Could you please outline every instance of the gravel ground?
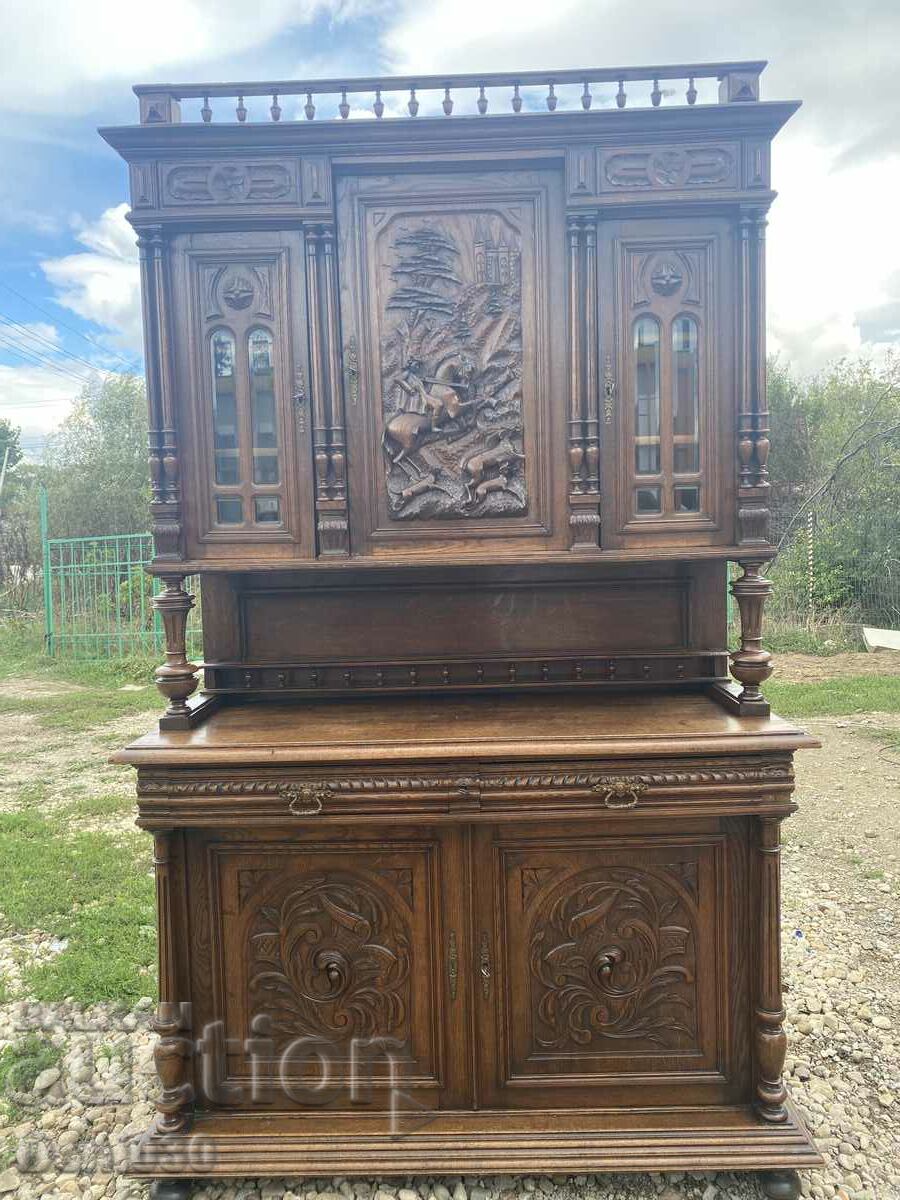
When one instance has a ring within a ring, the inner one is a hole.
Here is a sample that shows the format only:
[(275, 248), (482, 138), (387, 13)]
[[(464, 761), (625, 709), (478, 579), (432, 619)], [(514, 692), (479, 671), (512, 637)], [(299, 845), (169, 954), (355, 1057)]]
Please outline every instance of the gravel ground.
[[(807, 1116), (828, 1165), (822, 1170), (802, 1174), (804, 1195), (852, 1200), (893, 1200), (900, 1195), (900, 1004), (898, 998), (897, 896), (900, 883), (900, 751), (885, 749), (877, 731), (897, 718), (859, 717), (808, 723), (824, 742), (824, 751), (798, 755), (800, 812), (785, 825), (784, 880), (784, 948), (786, 996), (792, 1038), (786, 1068), (793, 1096)], [(60, 1067), (47, 1069), (18, 1103), (17, 1123), (0, 1128), (8, 1166), (0, 1170), (0, 1196), (134, 1200), (145, 1197), (147, 1188), (119, 1173), (131, 1142), (151, 1117), (154, 1085), (148, 1024), (151, 1001), (146, 998), (133, 1011), (13, 1002), (0, 1008), (0, 1048), (36, 1031), (65, 1050)], [(754, 1176), (669, 1174), (664, 1175), (347, 1180), (341, 1179), (232, 1181), (196, 1190), (199, 1200), (475, 1200), (611, 1200), (642, 1197), (664, 1200), (759, 1200), (761, 1193)], [(39, 936), (0, 940), (0, 972), (13, 982), (22, 953), (52, 953), (52, 938)]]

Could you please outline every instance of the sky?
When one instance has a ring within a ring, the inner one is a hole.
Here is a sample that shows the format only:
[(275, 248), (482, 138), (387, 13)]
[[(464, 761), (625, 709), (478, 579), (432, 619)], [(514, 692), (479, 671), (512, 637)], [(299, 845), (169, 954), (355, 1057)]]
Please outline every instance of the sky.
[(125, 163), (96, 135), (97, 126), (136, 122), (137, 104), (130, 85), (139, 82), (328, 77), (373, 74), (595, 67), (691, 61), (768, 59), (761, 90), (765, 99), (803, 99), (804, 106), (775, 141), (772, 178), (779, 195), (770, 213), (768, 235), (768, 346), (800, 374), (815, 372), (843, 355), (877, 357), (900, 340), (900, 2), (889, 0), (695, 0), (689, 5), (660, 0), (540, 0), (263, 0), (157, 0), (148, 8), (112, 0), (0, 0), (0, 415), (23, 427), (23, 444), (32, 449), (65, 417), (87, 378), (97, 371), (141, 371), (142, 359), (135, 235), (128, 224)]

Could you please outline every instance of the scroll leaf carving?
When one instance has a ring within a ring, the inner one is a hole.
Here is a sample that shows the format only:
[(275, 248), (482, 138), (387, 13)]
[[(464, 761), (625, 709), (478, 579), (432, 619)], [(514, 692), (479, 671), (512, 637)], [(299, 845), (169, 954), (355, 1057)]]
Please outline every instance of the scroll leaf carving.
[(291, 881), (292, 887), (277, 904), (262, 907), (248, 928), (249, 1016), (267, 1015), (276, 1041), (289, 1042), (298, 1037), (322, 1037), (344, 1046), (355, 1037), (401, 1035), (408, 1022), (410, 1007), (410, 947), (408, 926), (393, 900), (371, 880), (355, 874), (322, 873)]
[(165, 198), (171, 202), (210, 204), (247, 204), (296, 198), (295, 174), (287, 166), (277, 163), (220, 162), (177, 165), (165, 174)]
[(718, 147), (692, 147), (688, 148), (662, 148), (654, 150), (611, 154), (606, 160), (604, 173), (606, 185), (616, 189), (661, 190), (731, 184), (735, 183), (735, 160), (731, 151)]
[(519, 234), (505, 215), (485, 213), (393, 223), (383, 231), (391, 285), (383, 313), (382, 362), (383, 425), (382, 439), (389, 510), (395, 520), (523, 515), (528, 507), (524, 465), (522, 395), (521, 247)]
[(696, 1040), (696, 955), (692, 914), (676, 889), (637, 867), (603, 869), (582, 872), (562, 882), (548, 895), (533, 919), (530, 941), (530, 967), (535, 1000), (536, 1042), (542, 1048), (571, 1049), (602, 1043), (605, 1039), (635, 1040), (676, 1049)]

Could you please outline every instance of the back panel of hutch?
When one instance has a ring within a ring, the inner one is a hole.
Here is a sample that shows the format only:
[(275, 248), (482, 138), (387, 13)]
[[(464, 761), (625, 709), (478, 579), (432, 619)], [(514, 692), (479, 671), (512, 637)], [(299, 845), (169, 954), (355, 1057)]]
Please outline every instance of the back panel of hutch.
[[(780, 1079), (785, 1050), (778, 947), (779, 821), (793, 811), (791, 753), (813, 739), (770, 715), (760, 688), (772, 669), (760, 637), (769, 547), (764, 335), (764, 241), (771, 139), (798, 105), (759, 100), (760, 62), (624, 70), (139, 88), (141, 124), (102, 132), (128, 162), (142, 265), (154, 533), (167, 657), (156, 678), (169, 703), (158, 730), (116, 756), (138, 767), (139, 823), (155, 835), (160, 930), (159, 1115), (131, 1165), (168, 1195), (184, 1195), (190, 1176), (433, 1171), (763, 1168), (769, 1196), (798, 1196), (796, 1167), (820, 1161)], [(186, 577), (202, 575), (203, 691), (185, 654)], [(740, 647), (727, 654), (727, 562), (742, 622)]]

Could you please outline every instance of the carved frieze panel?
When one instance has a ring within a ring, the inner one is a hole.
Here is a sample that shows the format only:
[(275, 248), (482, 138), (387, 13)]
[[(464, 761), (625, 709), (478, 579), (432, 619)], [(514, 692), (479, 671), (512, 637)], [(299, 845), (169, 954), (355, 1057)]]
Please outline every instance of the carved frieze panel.
[(195, 205), (258, 205), (299, 203), (297, 165), (294, 161), (252, 160), (214, 160), (177, 164), (162, 164), (162, 201), (164, 206)]
[(737, 146), (677, 146), (657, 147), (632, 151), (599, 151), (601, 192), (632, 191), (662, 191), (703, 188), (736, 188), (739, 184)]
[(216, 263), (203, 263), (200, 272), (204, 321), (215, 321), (226, 317), (256, 318), (273, 319), (272, 297), (273, 291), (273, 263)]

